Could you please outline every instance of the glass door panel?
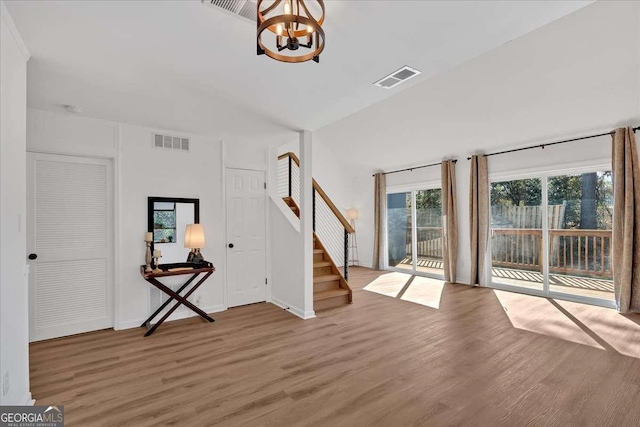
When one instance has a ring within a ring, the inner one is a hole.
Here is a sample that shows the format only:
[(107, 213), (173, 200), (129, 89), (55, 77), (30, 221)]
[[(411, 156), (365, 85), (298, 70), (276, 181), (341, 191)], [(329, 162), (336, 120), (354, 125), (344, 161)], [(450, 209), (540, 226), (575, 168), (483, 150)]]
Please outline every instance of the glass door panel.
[(387, 235), (388, 263), (389, 267), (413, 270), (412, 239), (412, 221), (411, 192), (402, 192), (398, 193), (387, 194)]
[(443, 275), (442, 236), (442, 193), (441, 189), (431, 189), (429, 190), (420, 190), (416, 191), (416, 243), (417, 252), (416, 256), (417, 266), (417, 271), (439, 275)]
[(549, 291), (577, 296), (612, 300), (614, 296), (611, 265), (612, 222), (613, 210), (613, 188), (611, 170), (587, 173), (548, 177), (549, 232)]
[(542, 258), (543, 238), (542, 180), (538, 178), (523, 179), (491, 183), (491, 246), (492, 282), (544, 292), (543, 263)]

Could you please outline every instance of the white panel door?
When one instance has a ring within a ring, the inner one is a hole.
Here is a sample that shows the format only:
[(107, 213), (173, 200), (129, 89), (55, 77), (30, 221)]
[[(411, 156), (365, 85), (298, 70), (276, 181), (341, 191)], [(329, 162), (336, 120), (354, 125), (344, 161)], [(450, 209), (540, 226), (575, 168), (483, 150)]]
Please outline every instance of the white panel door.
[(266, 214), (266, 196), (264, 172), (228, 168), (226, 174), (227, 236), (227, 286), (228, 306), (231, 307), (266, 301)]
[(32, 153), (27, 153), (27, 207), (29, 215), (27, 225), (27, 249), (30, 258), (37, 254), (37, 259), (30, 259), (29, 293), (30, 342), (113, 327), (113, 237), (112, 170), (110, 160)]

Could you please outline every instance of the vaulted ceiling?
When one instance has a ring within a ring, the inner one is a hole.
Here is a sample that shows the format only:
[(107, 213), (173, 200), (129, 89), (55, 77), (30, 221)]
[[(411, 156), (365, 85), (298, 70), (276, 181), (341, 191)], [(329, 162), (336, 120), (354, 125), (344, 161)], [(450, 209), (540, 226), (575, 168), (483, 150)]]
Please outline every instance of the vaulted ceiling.
[[(496, 151), (608, 131), (619, 126), (640, 126), (640, 1), (599, 1), (448, 71), (442, 73), (321, 129), (313, 137), (347, 160), (351, 171), (389, 170), (436, 162), (444, 158), (464, 159), (472, 153)], [(580, 144), (571, 144), (571, 150), (580, 150)], [(548, 157), (559, 151), (547, 150)], [(559, 161), (549, 157), (547, 161), (553, 163)]]
[[(81, 106), (87, 116), (177, 130), (214, 135), (231, 135), (251, 140), (277, 141), (298, 129), (316, 130), (349, 116), (390, 97), (424, 84), (435, 76), (443, 75), (459, 65), (585, 6), (590, 1), (327, 1), (326, 23), (327, 45), (319, 63), (283, 64), (255, 54), (255, 25), (195, 1), (9, 1), (5, 2), (30, 51), (28, 101), (30, 108), (59, 109), (62, 103)], [(391, 90), (374, 87), (373, 82), (404, 65), (422, 70), (421, 75)]]

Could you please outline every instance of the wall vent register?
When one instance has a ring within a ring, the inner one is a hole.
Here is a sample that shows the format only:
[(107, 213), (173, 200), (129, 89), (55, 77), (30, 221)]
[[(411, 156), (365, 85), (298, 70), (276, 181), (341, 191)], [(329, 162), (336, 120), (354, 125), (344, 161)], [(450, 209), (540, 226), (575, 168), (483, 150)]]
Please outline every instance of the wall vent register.
[(418, 70), (407, 66), (405, 66), (375, 82), (374, 85), (385, 89), (390, 89), (422, 73)]
[(190, 140), (187, 138), (176, 137), (167, 135), (154, 134), (153, 146), (154, 148), (175, 150), (189, 152), (190, 150)]
[(234, 15), (236, 15), (254, 24), (257, 22), (257, 4), (255, 0), (201, 0), (203, 4), (208, 4)]

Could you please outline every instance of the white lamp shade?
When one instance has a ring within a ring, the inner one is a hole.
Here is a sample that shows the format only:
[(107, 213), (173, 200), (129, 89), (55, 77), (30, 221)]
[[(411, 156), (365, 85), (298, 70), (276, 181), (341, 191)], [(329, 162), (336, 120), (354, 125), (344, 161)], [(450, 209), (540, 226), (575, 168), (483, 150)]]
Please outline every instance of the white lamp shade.
[(188, 224), (186, 227), (185, 236), (184, 247), (191, 249), (200, 249), (205, 247), (205, 239), (204, 232), (203, 228), (201, 224)]
[(347, 209), (346, 214), (347, 219), (350, 219), (355, 220), (359, 219), (359, 213), (358, 209), (352, 208), (354, 209)]

